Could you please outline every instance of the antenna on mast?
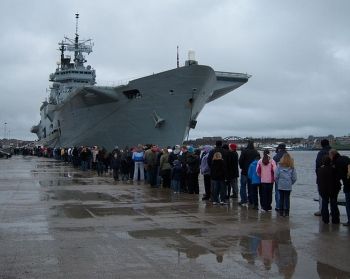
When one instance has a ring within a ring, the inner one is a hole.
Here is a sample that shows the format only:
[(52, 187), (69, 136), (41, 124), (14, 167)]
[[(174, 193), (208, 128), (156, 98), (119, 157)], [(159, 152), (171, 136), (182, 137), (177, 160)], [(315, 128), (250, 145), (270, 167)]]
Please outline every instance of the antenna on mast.
[(76, 18), (76, 30), (75, 43), (74, 60), (75, 64), (77, 64), (78, 58), (77, 59), (78, 53), (79, 43), (78, 26), (79, 13), (77, 13), (75, 14)]
[(177, 46), (177, 68), (179, 68), (179, 46)]
[(79, 13), (77, 13), (75, 14), (76, 18), (76, 36), (78, 36), (78, 25)]

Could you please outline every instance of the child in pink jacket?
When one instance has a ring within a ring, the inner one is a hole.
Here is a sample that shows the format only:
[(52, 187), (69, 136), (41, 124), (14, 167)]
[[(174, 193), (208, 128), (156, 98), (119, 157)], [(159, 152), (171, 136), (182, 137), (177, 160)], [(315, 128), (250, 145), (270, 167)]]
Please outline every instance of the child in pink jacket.
[(276, 168), (276, 164), (274, 160), (270, 158), (268, 149), (267, 151), (266, 149), (264, 152), (263, 158), (258, 161), (257, 168), (257, 174), (260, 176), (261, 180), (262, 197), (261, 198), (261, 206), (263, 210), (268, 211), (272, 209), (272, 192)]

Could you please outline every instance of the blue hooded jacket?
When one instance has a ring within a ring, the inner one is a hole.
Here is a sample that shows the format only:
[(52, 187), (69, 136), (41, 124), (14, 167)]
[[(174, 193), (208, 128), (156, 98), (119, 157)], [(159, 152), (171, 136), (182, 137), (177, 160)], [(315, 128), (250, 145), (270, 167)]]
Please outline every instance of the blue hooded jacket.
[(253, 184), (259, 184), (261, 183), (261, 179), (260, 176), (258, 176), (256, 169), (257, 169), (257, 165), (259, 160), (255, 160), (249, 165), (248, 172), (248, 177), (250, 180), (252, 185)]

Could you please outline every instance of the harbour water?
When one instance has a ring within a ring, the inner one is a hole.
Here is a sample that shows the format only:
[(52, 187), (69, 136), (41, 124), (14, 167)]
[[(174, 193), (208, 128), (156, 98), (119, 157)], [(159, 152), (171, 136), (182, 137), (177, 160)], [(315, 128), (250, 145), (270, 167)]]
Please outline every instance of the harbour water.
[[(166, 189), (152, 189), (148, 185), (114, 182), (111, 176), (98, 177), (94, 172), (83, 172), (62, 162), (46, 158), (16, 156), (0, 160), (0, 278), (167, 278), (350, 278), (350, 270), (348, 257), (350, 233), (349, 228), (339, 225), (324, 225), (313, 213), (317, 208), (317, 203), (312, 200), (316, 195), (314, 168), (316, 152), (298, 151), (293, 153), (299, 178), (292, 195), (291, 214), (289, 218), (277, 216), (276, 212), (265, 213), (239, 206), (235, 199), (227, 206), (214, 206), (200, 200), (199, 196), (185, 194), (175, 195)], [(341, 221), (345, 222), (345, 209), (341, 207)]]
[[(296, 183), (293, 188), (293, 196), (303, 198), (310, 200), (317, 198), (318, 194), (317, 193), (316, 182), (315, 165), (315, 161), (318, 151), (290, 151), (295, 161), (295, 164), (298, 176), (298, 179)], [(350, 156), (350, 151), (339, 151), (339, 153), (343, 155)], [(341, 192), (339, 196), (341, 198), (345, 195)]]

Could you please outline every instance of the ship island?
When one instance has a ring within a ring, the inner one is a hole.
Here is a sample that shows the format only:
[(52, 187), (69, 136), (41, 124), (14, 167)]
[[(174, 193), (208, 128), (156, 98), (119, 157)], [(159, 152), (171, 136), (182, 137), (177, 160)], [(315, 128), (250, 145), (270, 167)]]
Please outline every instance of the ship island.
[(166, 146), (182, 143), (189, 131), (196, 127), (198, 116), (206, 104), (212, 102), (246, 83), (251, 76), (243, 73), (216, 71), (209, 66), (197, 64), (194, 51), (189, 51), (188, 56), (184, 66), (179, 66), (179, 60), (177, 54), (177, 67), (173, 69), (131, 80), (126, 84), (115, 86), (96, 85), (96, 70), (90, 65), (86, 65), (87, 61), (85, 55), (91, 53), (93, 45), (91, 39), (81, 40), (78, 33), (78, 26), (79, 14), (75, 14), (76, 27), (74, 40), (66, 37), (59, 42), (60, 60), (55, 71), (49, 75), (50, 87), (48, 98), (43, 102), (40, 108), (40, 122), (31, 128), (31, 132), (36, 134), (38, 138), (37, 145), (48, 147), (91, 146), (98, 145), (110, 150), (117, 146), (133, 146), (140, 143), (149, 143)]

